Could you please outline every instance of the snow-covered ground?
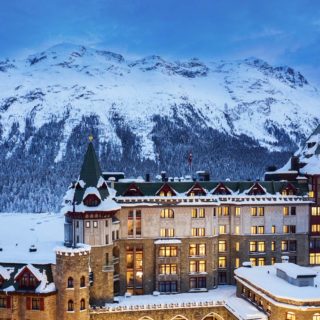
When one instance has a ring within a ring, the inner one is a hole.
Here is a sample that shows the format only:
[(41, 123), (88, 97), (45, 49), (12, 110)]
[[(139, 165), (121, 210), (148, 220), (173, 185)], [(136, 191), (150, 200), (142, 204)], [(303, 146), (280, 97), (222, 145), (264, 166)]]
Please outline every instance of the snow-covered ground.
[[(0, 262), (17, 263), (26, 263), (36, 264), (55, 263), (55, 247), (63, 245), (64, 235), (64, 216), (60, 214), (56, 214), (44, 213), (40, 214), (10, 213), (0, 213), (0, 248), (3, 248), (0, 252)], [(29, 248), (33, 245), (37, 248), (37, 252), (29, 252)]]

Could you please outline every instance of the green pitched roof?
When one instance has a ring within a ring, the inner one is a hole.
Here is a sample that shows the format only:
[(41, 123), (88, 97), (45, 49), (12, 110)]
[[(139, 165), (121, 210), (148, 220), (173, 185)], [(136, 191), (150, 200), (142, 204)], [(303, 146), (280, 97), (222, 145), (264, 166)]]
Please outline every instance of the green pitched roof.
[(86, 183), (86, 187), (93, 186), (91, 187), (96, 187), (99, 179), (102, 174), (102, 173), (98, 159), (96, 155), (94, 147), (92, 143), (93, 142), (90, 142), (87, 149), (81, 169), (80, 174), (80, 180), (82, 180)]
[[(85, 155), (81, 169), (80, 174), (79, 180), (83, 180), (85, 183), (84, 189), (76, 188), (74, 198), (75, 203), (79, 204), (83, 199), (84, 193), (85, 195), (85, 190), (89, 187), (93, 187), (97, 188), (98, 182), (102, 174), (101, 168), (98, 159), (92, 142), (90, 141)], [(108, 188), (103, 189), (99, 188), (98, 190), (100, 194), (102, 200), (109, 196)]]

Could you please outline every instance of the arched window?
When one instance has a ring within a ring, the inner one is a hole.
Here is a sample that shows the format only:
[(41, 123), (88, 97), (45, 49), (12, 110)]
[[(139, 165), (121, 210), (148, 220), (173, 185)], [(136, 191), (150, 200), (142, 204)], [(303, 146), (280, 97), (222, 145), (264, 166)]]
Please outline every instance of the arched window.
[(314, 313), (312, 320), (320, 320), (320, 313), (316, 313), (315, 315)]
[(70, 288), (74, 288), (74, 282), (72, 277), (69, 277), (67, 283), (67, 287)]
[(85, 287), (85, 278), (83, 275), (80, 279), (80, 287)]
[(68, 311), (74, 311), (74, 305), (73, 300), (69, 300), (68, 303)]
[(80, 310), (85, 310), (86, 309), (85, 306), (85, 300), (83, 299), (81, 299), (80, 304)]
[(291, 312), (287, 312), (286, 315), (286, 320), (296, 320), (296, 318), (295, 313)]

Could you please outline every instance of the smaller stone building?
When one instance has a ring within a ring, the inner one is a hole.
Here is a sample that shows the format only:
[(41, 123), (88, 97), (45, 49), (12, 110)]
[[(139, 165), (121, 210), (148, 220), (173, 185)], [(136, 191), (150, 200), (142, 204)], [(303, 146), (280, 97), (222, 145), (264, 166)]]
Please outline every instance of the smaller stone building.
[(277, 263), (271, 266), (261, 266), (253, 267), (249, 265), (239, 268), (235, 270), (235, 278), (237, 282), (237, 296), (243, 298), (251, 303), (257, 308), (267, 314), (270, 320), (320, 320), (320, 278), (317, 267), (313, 268), (299, 266), (284, 259), (284, 263)]

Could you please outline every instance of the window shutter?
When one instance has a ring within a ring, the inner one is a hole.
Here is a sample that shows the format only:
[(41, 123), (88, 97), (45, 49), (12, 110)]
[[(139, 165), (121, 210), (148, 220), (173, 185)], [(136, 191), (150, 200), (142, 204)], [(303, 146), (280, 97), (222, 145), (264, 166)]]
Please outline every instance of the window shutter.
[(7, 296), (6, 306), (7, 308), (11, 308), (11, 296)]
[(26, 299), (26, 308), (27, 310), (31, 310), (31, 299), (32, 298), (28, 297)]
[(44, 309), (44, 298), (40, 298), (40, 310), (43, 311)]

